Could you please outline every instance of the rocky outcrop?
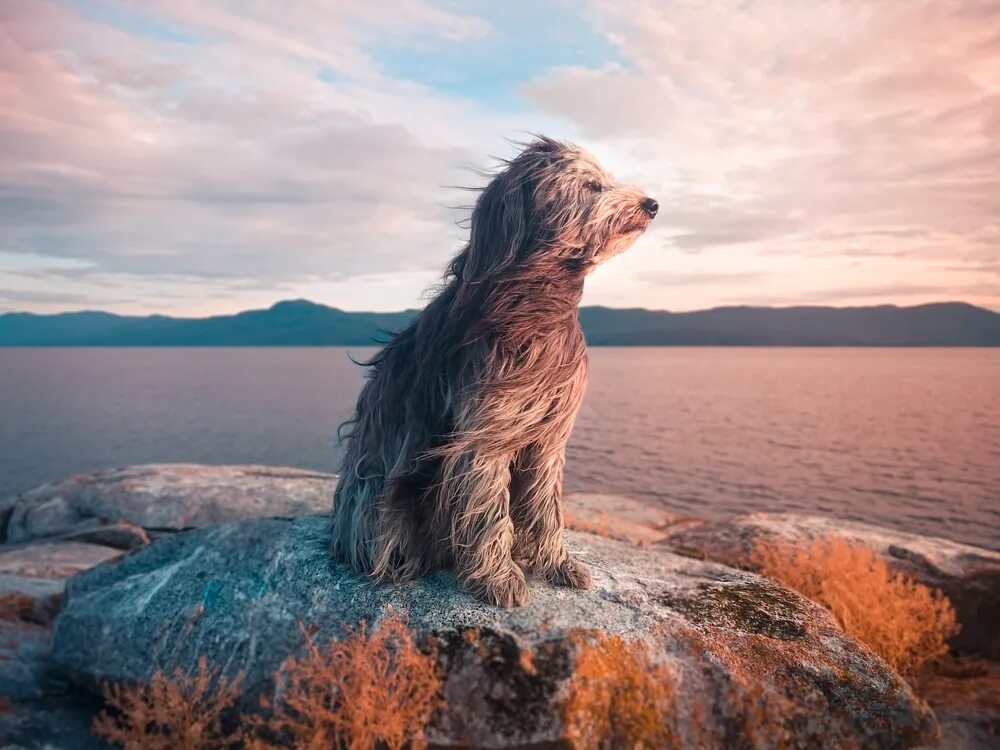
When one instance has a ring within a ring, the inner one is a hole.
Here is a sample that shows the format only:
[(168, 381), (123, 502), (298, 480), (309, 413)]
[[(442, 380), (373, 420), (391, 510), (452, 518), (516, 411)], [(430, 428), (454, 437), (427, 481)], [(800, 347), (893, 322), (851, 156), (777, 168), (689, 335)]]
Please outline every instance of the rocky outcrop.
[(240, 519), (267, 517), (295, 517), (329, 512), (337, 476), (287, 467), (249, 466), (214, 466), (183, 464), (150, 464), (77, 475), (29, 491), (6, 501), (6, 521), (0, 532), (0, 541), (19, 543), (45, 538), (70, 538), (129, 549), (143, 545), (146, 536), (210, 526)]
[[(99, 702), (74, 688), (50, 662), (51, 624), (59, 608), (67, 578), (161, 538), (191, 528), (199, 528), (239, 519), (273, 516), (286, 517), (326, 513), (330, 507), (336, 476), (284, 467), (156, 464), (123, 468), (73, 476), (0, 501), (0, 746), (76, 750), (106, 747), (89, 733), (89, 722)], [(8, 710), (1, 709), (5, 701), (12, 702)]]
[(1000, 746), (1000, 663), (976, 657), (947, 657), (934, 673), (919, 678), (916, 689), (932, 704), (941, 728), (941, 739), (933, 746), (934, 750), (992, 750)]
[[(0, 500), (0, 542), (23, 543), (43, 539), (77, 541), (128, 550), (147, 545), (150, 539), (172, 532), (250, 518), (322, 515), (329, 511), (337, 479), (336, 475), (288, 467), (175, 464), (149, 464), (76, 475)], [(642, 544), (656, 542), (664, 537), (657, 528), (680, 518), (628, 497), (595, 493), (571, 493), (566, 496), (567, 516), (582, 529)]]
[[(702, 720), (714, 736), (738, 737), (747, 720), (748, 700), (782, 708), (767, 715), (774, 732), (762, 745), (908, 747), (930, 740), (936, 728), (932, 714), (903, 681), (870, 652), (844, 636), (824, 610), (774, 583), (724, 566), (579, 533), (567, 532), (570, 549), (593, 568), (596, 587), (584, 593), (533, 582), (529, 604), (509, 612), (477, 602), (458, 590), (451, 575), (443, 573), (407, 586), (379, 586), (360, 580), (330, 561), (323, 518), (237, 522), (174, 536), (72, 578), (54, 635), (53, 662), (77, 684), (93, 691), (103, 680), (145, 682), (154, 670), (193, 669), (202, 654), (230, 675), (243, 671), (246, 706), (256, 706), (258, 696), (274, 691), (274, 676), (286, 656), (303, 651), (302, 623), (314, 630), (315, 643), (337, 637), (363, 619), (374, 624), (390, 611), (403, 614), (417, 634), (439, 644), (447, 708), (433, 719), (428, 738), (440, 746), (516, 747), (556, 741), (564, 734), (560, 711), (574, 674), (574, 634), (598, 630), (640, 642), (672, 668), (682, 685), (674, 712), (689, 740)], [(742, 695), (749, 675), (754, 691)]]
[(58, 611), (66, 578), (120, 555), (120, 550), (102, 546), (77, 542), (46, 542), (36, 544), (14, 545), (0, 545), (0, 596), (19, 598), (22, 614), (31, 621), (42, 624), (50, 622)]
[(1000, 553), (939, 538), (916, 535), (865, 524), (823, 517), (792, 514), (756, 513), (722, 521), (685, 520), (673, 524), (663, 530), (663, 537), (658, 543), (674, 551), (702, 559), (713, 560), (734, 566), (749, 567), (756, 544), (778, 539), (797, 544), (807, 544), (815, 538), (832, 535), (874, 548), (892, 568), (941, 591), (952, 601), (961, 629), (950, 644), (955, 650), (981, 652), (995, 658), (1000, 657)]
[(18, 621), (0, 620), (0, 683), (0, 696), (15, 701), (21, 701), (42, 697), (47, 691), (47, 676), (50, 632), (42, 626)]
[(684, 520), (683, 516), (672, 514), (630, 497), (603, 493), (588, 493), (576, 492), (567, 494), (564, 498), (564, 516), (567, 527), (633, 543), (642, 546), (665, 539), (664, 529), (676, 522)]
[[(222, 526), (216, 524), (262, 517), (326, 515), (337, 477), (281, 467), (224, 467), (159, 464), (76, 476), (0, 501), (0, 569), (0, 651), (0, 748), (104, 748), (87, 730), (98, 704), (93, 684), (104, 677), (145, 679), (153, 666), (189, 665), (199, 652), (229, 669), (248, 668), (255, 676), (245, 695), (256, 706), (254, 691), (269, 689), (271, 673), (284, 656), (302, 647), (297, 618), (317, 624), (320, 639), (337, 634), (363, 616), (376, 621), (392, 607), (407, 614), (417, 631), (437, 640), (448, 675), (446, 695), (454, 709), (437, 717), (431, 731), (444, 745), (461, 736), (484, 737), (503, 746), (560, 733), (559, 707), (574, 673), (573, 631), (603, 628), (632, 637), (674, 667), (683, 683), (677, 716), (690, 730), (698, 704), (713, 700), (704, 713), (714, 732), (739, 732), (745, 686), (756, 687), (793, 747), (829, 731), (833, 739), (816, 743), (898, 747), (927, 737), (929, 721), (923, 707), (879, 661), (834, 629), (824, 613), (778, 586), (707, 560), (743, 567), (756, 542), (780, 537), (799, 543), (831, 532), (875, 547), (895, 568), (946, 591), (965, 625), (958, 647), (988, 651), (998, 634), (997, 552), (853, 523), (784, 514), (758, 514), (720, 523), (674, 516), (636, 499), (576, 492), (565, 497), (566, 516), (575, 528), (627, 541), (628, 545), (571, 533), (571, 544), (594, 565), (598, 588), (582, 594), (535, 584), (528, 608), (510, 613), (484, 608), (460, 594), (447, 574), (398, 590), (371, 587), (341, 573), (327, 561), (320, 519), (261, 521)], [(988, 677), (961, 675), (927, 693), (942, 721), (941, 749), (993, 747), (1000, 730), (996, 666), (990, 662)], [(70, 584), (67, 626), (56, 662), (50, 660), (52, 625), (68, 578), (99, 565)], [(529, 731), (507, 735), (503, 728), (527, 721)], [(792, 702), (773, 709), (783, 694)]]

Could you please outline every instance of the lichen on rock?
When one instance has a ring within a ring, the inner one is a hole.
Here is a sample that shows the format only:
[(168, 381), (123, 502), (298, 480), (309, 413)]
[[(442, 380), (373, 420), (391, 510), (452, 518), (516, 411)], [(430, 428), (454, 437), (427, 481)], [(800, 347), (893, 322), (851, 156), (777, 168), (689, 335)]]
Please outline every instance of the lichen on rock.
[[(275, 690), (274, 676), (283, 661), (303, 648), (300, 622), (313, 627), (317, 643), (341, 636), (363, 619), (374, 626), (390, 612), (403, 615), (416, 635), (438, 640), (446, 708), (436, 714), (427, 730), (428, 739), (437, 746), (516, 747), (559, 741), (567, 736), (562, 712), (574, 679), (575, 636), (588, 632), (620, 637), (649, 651), (684, 687), (672, 709), (678, 736), (693, 744), (701, 734), (729, 738), (756, 726), (762, 746), (813, 747), (817, 742), (889, 748), (914, 746), (934, 736), (934, 716), (893, 671), (836, 628), (826, 612), (803, 598), (749, 573), (581, 533), (567, 532), (570, 550), (593, 569), (595, 589), (577, 592), (532, 581), (530, 602), (521, 609), (500, 611), (460, 592), (451, 573), (441, 573), (406, 586), (380, 586), (358, 579), (329, 559), (323, 518), (235, 522), (178, 535), (71, 579), (55, 633), (54, 660), (79, 685), (94, 691), (104, 681), (143, 683), (157, 670), (193, 669), (203, 655), (230, 677), (241, 671), (247, 706)], [(761, 706), (782, 706), (770, 714), (768, 732), (755, 717)]]

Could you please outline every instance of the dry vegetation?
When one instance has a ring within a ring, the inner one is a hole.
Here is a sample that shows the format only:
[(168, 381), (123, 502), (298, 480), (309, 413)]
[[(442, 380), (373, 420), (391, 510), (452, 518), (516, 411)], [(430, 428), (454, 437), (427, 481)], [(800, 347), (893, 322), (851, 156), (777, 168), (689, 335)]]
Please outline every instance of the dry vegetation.
[(758, 543), (753, 561), (763, 574), (792, 588), (828, 609), (847, 634), (866, 644), (902, 674), (912, 676), (947, 653), (947, 640), (958, 630), (955, 613), (948, 599), (939, 592), (895, 572), (871, 548), (851, 544), (837, 536), (815, 540), (804, 547), (781, 542)]
[(222, 715), (232, 708), (239, 694), (241, 676), (231, 680), (218, 676), (217, 671), (206, 666), (206, 661), (203, 656), (199, 661), (197, 674), (189, 675), (179, 669), (169, 676), (157, 671), (148, 686), (104, 685), (104, 699), (112, 713), (102, 712), (94, 722), (93, 730), (95, 734), (128, 750), (227, 750), (236, 746), (238, 738), (236, 732), (223, 730)]
[[(345, 638), (321, 648), (306, 634), (306, 655), (286, 660), (277, 674), (279, 698), (273, 703), (262, 696), (261, 703), (266, 715), (236, 715), (235, 706), (239, 693), (240, 677), (228, 682), (200, 660), (198, 673), (192, 677), (179, 670), (169, 677), (157, 672), (148, 687), (105, 686), (105, 699), (112, 713), (103, 712), (94, 723), (94, 733), (128, 750), (267, 750), (290, 747), (300, 750), (367, 750), (372, 747), (419, 750), (426, 746), (423, 731), (439, 701), (440, 682), (436, 653), (419, 650), (402, 618), (389, 616), (374, 633), (368, 633), (363, 623)], [(231, 724), (241, 724), (243, 729), (228, 729), (224, 718), (231, 713)]]
[[(361, 750), (378, 747), (396, 750), (406, 747), (416, 750), (425, 747), (424, 729), (439, 701), (441, 682), (436, 668), (437, 654), (419, 649), (401, 617), (393, 616), (386, 619), (374, 633), (367, 634), (364, 622), (350, 635), (321, 649), (307, 636), (308, 651), (304, 657), (287, 659), (281, 670), (281, 699), (272, 707), (266, 700), (263, 707), (271, 710), (261, 735), (271, 734), (301, 750), (327, 750), (334, 748)], [(253, 750), (284, 746), (255, 739), (247, 745)]]
[(683, 746), (673, 728), (672, 716), (675, 703), (676, 689), (673, 675), (667, 666), (654, 664), (643, 646), (627, 642), (617, 635), (593, 634), (575, 637), (575, 665), (569, 700), (565, 705), (563, 719), (567, 734), (577, 747), (586, 749), (625, 748), (639, 750), (644, 748), (667, 750)]
[[(276, 699), (261, 698), (262, 715), (239, 715), (235, 708), (241, 679), (226, 681), (200, 661), (197, 674), (155, 675), (149, 687), (106, 686), (105, 695), (109, 709), (94, 722), (95, 733), (129, 750), (275, 750), (290, 747), (306, 750), (424, 749), (424, 728), (441, 703), (436, 651), (417, 646), (404, 620), (392, 614), (372, 633), (362, 624), (343, 639), (319, 646), (305, 630), (305, 654), (285, 661), (277, 673)], [(946, 641), (956, 630), (954, 612), (945, 596), (892, 571), (871, 549), (851, 545), (843, 539), (829, 537), (802, 547), (781, 543), (757, 546), (753, 562), (766, 574), (827, 607), (848, 634), (867, 644), (898, 670), (915, 679), (921, 669), (947, 652)], [(645, 646), (603, 633), (573, 634), (575, 665), (562, 715), (568, 738), (579, 748), (670, 749), (684, 747), (677, 718), (678, 681), (668, 665), (655, 663)], [(735, 735), (747, 746), (783, 746), (786, 739), (777, 717), (787, 710), (779, 697), (762, 695), (756, 677), (737, 668), (753, 660), (747, 655), (721, 654), (717, 643), (710, 650), (727, 665), (733, 694), (727, 699), (733, 725), (723, 737), (702, 706), (693, 705), (689, 728), (698, 747), (727, 747)], [(976, 690), (992, 698), (996, 695), (996, 676), (989, 674), (976, 681)], [(690, 648), (709, 649), (703, 635), (693, 634)], [(21, 604), (11, 601), (9, 609), (18, 610)], [(936, 689), (952, 688), (938, 680)], [(531, 662), (521, 665), (531, 674)]]
[(682, 703), (677, 676), (668, 663), (655, 663), (644, 644), (599, 632), (574, 635), (575, 663), (568, 701), (563, 708), (563, 721), (568, 739), (583, 750), (674, 750), (692, 748), (719, 750), (735, 747), (785, 748), (789, 746), (782, 718), (791, 708), (790, 700), (780, 695), (766, 695), (756, 676), (747, 672), (747, 659), (730, 651), (725, 643), (693, 628), (679, 631), (672, 627), (668, 632), (694, 654), (701, 654), (705, 660), (719, 660), (725, 667), (728, 688), (716, 706), (706, 706), (690, 693)]

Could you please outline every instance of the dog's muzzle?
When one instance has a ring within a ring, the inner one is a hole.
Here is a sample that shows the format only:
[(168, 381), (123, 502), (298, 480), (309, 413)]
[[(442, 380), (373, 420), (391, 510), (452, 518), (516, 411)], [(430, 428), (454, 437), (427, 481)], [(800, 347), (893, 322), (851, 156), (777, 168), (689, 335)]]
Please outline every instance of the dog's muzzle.
[(658, 203), (655, 199), (647, 198), (641, 202), (642, 208), (651, 220), (655, 217), (658, 211)]

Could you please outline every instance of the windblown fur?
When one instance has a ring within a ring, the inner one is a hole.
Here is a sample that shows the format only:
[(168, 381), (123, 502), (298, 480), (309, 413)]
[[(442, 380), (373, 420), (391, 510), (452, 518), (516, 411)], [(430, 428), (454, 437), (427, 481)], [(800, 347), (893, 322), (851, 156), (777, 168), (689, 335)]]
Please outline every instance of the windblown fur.
[(395, 336), (373, 359), (352, 420), (345, 424), (347, 445), (333, 507), (333, 556), (378, 581), (407, 581), (442, 567), (453, 567), (461, 584), (473, 595), (504, 607), (517, 606), (528, 598), (523, 568), (553, 583), (584, 588), (591, 584), (588, 570), (568, 555), (563, 542), (563, 515), (560, 506), (565, 449), (586, 384), (588, 358), (576, 315), (586, 274), (600, 262), (626, 249), (647, 228), (657, 204), (635, 188), (616, 184), (591, 156), (577, 147), (542, 138), (527, 145), (482, 191), (473, 210), (469, 243), (451, 262), (439, 293), (405, 330)]

